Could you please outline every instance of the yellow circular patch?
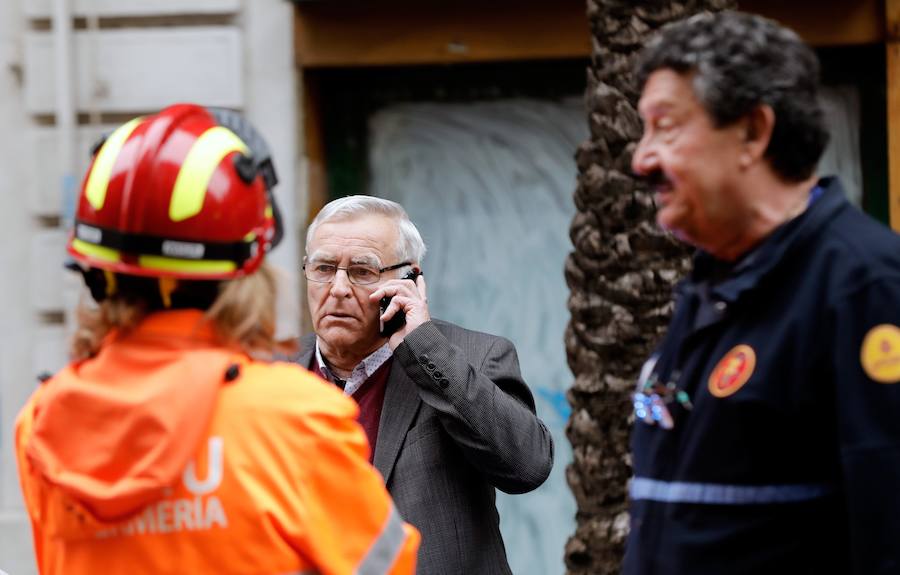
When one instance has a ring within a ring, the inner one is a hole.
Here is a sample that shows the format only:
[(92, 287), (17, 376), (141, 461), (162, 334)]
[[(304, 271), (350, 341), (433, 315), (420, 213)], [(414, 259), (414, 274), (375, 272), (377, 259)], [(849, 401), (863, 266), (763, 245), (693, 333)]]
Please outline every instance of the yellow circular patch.
[(863, 369), (870, 378), (881, 383), (895, 383), (900, 381), (900, 328), (890, 324), (881, 324), (871, 329), (866, 335), (861, 346), (860, 359)]
[(708, 388), (711, 394), (716, 397), (723, 398), (731, 395), (738, 391), (750, 378), (755, 368), (756, 359), (754, 350), (748, 345), (742, 344), (734, 347), (720, 360), (711, 374), (708, 381)]

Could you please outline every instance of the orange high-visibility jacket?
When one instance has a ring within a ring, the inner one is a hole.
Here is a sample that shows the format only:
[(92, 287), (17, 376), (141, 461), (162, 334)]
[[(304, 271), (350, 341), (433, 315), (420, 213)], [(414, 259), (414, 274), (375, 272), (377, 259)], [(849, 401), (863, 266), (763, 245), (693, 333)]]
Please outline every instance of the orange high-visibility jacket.
[(414, 574), (419, 533), (399, 517), (378, 473), (367, 462), (369, 445), (356, 419), (357, 405), (335, 388), (294, 365), (260, 362), (216, 342), (212, 329), (199, 311), (170, 311), (151, 315), (130, 333), (109, 335), (96, 358), (71, 365), (42, 385), (21, 412), (15, 433), (20, 478), (33, 529), (38, 564), (41, 574), (91, 575), (193, 573), (281, 575), (305, 573), (338, 574)]

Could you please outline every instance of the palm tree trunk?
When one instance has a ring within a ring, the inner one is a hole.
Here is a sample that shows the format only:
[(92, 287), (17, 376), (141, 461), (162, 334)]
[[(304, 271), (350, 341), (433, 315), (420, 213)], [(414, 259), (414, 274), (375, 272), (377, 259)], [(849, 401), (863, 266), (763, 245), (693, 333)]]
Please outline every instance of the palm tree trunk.
[(566, 262), (565, 273), (571, 292), (568, 304), (572, 316), (565, 335), (568, 360), (576, 380), (567, 395), (573, 410), (566, 432), (574, 448), (574, 461), (567, 470), (567, 479), (577, 501), (577, 529), (566, 545), (565, 559), (569, 575), (606, 574), (619, 572), (628, 526), (626, 486), (631, 473), (629, 443), (632, 410), (630, 397), (639, 368), (663, 333), (672, 310), (671, 289), (689, 268), (688, 250), (663, 233), (654, 223), (655, 210), (651, 195), (630, 171), (631, 156), (643, 127), (636, 111), (637, 93), (631, 68), (635, 56), (652, 32), (664, 24), (704, 10), (713, 11), (736, 7), (733, 0), (646, 1), (638, 4), (628, 0), (587, 0), (593, 43), (592, 63), (587, 72), (588, 82), (586, 98), (591, 138), (577, 149), (578, 183), (574, 198), (577, 210), (569, 232), (575, 249)]

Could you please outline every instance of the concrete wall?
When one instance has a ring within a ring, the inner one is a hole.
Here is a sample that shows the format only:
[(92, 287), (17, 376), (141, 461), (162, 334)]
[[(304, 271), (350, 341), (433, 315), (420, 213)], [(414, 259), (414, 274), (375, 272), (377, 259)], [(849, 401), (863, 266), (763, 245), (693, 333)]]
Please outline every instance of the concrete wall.
[(0, 138), (0, 270), (0, 324), (3, 328), (0, 332), (0, 442), (0, 568), (11, 573), (29, 573), (32, 565), (30, 534), (25, 524), (12, 462), (12, 424), (17, 410), (27, 396), (34, 380), (30, 363), (30, 348), (38, 327), (35, 316), (27, 304), (29, 285), (29, 244), (34, 229), (27, 216), (28, 204), (25, 193), (27, 175), (24, 167), (26, 160), (22, 142), (27, 122), (24, 112), (21, 60), (21, 7), (18, 2), (1, 2), (0, 7), (0, 124), (3, 128)]
[(179, 100), (241, 108), (268, 140), (282, 181), (275, 191), (288, 227), (285, 241), (270, 259), (285, 271), (279, 333), (288, 338), (299, 330), (299, 255), (297, 206), (305, 206), (305, 190), (301, 190), (297, 77), (293, 61), (293, 6), (281, 0), (69, 0), (77, 23), (70, 46), (74, 100), (79, 116), (75, 136), (75, 165), (68, 181), (60, 163), (59, 132), (54, 114), (56, 98), (50, 0), (6, 0), (0, 3), (0, 182), (0, 321), (3, 328), (0, 337), (0, 569), (14, 575), (34, 573), (30, 535), (22, 507), (12, 450), (14, 417), (36, 384), (36, 374), (63, 366), (72, 308), (82, 293), (76, 277), (62, 270), (67, 220), (74, 198), (72, 178), (79, 182), (88, 160), (87, 151), (97, 135), (131, 115), (149, 112)]

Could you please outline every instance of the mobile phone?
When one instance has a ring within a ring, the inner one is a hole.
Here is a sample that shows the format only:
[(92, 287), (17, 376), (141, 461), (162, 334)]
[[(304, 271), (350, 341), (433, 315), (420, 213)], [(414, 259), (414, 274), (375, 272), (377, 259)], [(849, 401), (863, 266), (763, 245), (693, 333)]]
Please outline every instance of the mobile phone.
[[(383, 337), (389, 337), (405, 325), (406, 321), (405, 312), (399, 309), (387, 322), (380, 322), (380, 335)], [(401, 278), (415, 282), (417, 277), (423, 274), (419, 268), (414, 268)], [(385, 295), (379, 302), (380, 315), (384, 313), (391, 301), (391, 297)]]

